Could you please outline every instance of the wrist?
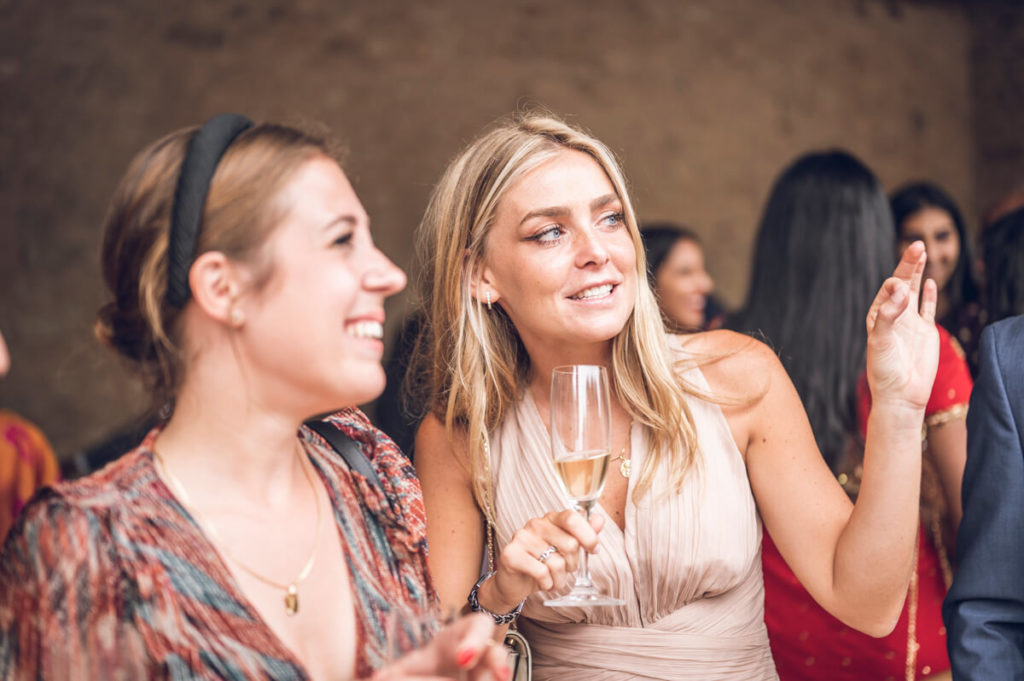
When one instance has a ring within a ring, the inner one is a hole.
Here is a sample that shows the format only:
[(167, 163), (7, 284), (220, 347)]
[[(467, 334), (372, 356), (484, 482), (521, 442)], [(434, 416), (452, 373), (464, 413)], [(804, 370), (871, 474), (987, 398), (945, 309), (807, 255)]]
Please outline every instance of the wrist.
[(900, 441), (904, 438), (924, 439), (926, 433), (925, 418), (925, 408), (912, 406), (898, 402), (890, 403), (872, 404), (867, 423), (869, 432), (874, 439), (880, 436), (886, 441), (893, 442)]
[[(500, 626), (509, 624), (516, 619), (525, 603), (524, 599), (515, 604), (508, 603), (498, 596), (494, 578), (496, 573), (492, 571), (481, 577), (471, 590), (467, 600), (471, 611), (478, 612), (488, 615)], [(481, 593), (484, 597), (481, 604)]]
[(877, 418), (882, 417), (905, 422), (919, 420), (923, 420), (927, 404), (922, 404), (901, 397), (872, 394), (869, 416)]

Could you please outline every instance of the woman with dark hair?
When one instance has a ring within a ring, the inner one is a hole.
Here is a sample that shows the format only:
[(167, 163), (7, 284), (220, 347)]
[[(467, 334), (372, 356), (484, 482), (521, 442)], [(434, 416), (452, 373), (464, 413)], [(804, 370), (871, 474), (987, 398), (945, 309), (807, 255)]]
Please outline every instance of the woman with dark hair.
[(822, 454), (833, 471), (841, 462), (851, 434), (856, 432), (856, 386), (864, 367), (867, 336), (862, 318), (880, 283), (891, 269), (893, 258), (892, 240), (882, 235), (892, 227), (889, 211), (874, 175), (854, 157), (841, 151), (805, 155), (788, 167), (775, 182), (765, 207), (755, 242), (752, 273), (747, 301), (726, 324), (732, 329), (762, 334), (777, 353), (800, 395)]
[[(419, 483), (399, 451), (353, 406), (378, 396), (384, 385), (381, 336), (384, 299), (402, 289), (406, 276), (373, 245), (367, 214), (325, 141), (289, 127), (223, 115), (155, 141), (134, 158), (112, 201), (105, 230), (101, 265), (112, 300), (99, 311), (98, 337), (134, 366), (170, 415), (139, 446), (94, 475), (45, 490), (26, 508), (0, 554), (0, 677), (7, 679), (326, 679), (432, 677), (469, 671), (472, 678), (508, 672), (500, 653), (489, 645), (494, 627), (486, 618), (463, 618), (414, 651), (435, 628), (436, 595), (426, 565), (425, 518)], [(303, 425), (306, 420), (329, 411), (332, 416)]]
[(1013, 316), (1024, 314), (1024, 209), (1019, 209), (1000, 218), (982, 233), (982, 249), (985, 281), (986, 319), (991, 323)]
[(925, 275), (934, 279), (938, 287), (937, 321), (963, 346), (972, 375), (977, 368), (977, 343), (981, 328), (986, 323), (981, 298), (981, 292), (973, 270), (972, 242), (959, 209), (950, 195), (938, 185), (928, 182), (916, 182), (904, 186), (893, 193), (890, 199), (899, 252), (903, 251), (911, 242), (919, 240), (925, 243), (929, 258)]
[(648, 262), (648, 281), (670, 328), (685, 332), (692, 332), (714, 327), (720, 314), (720, 309), (711, 297), (713, 282), (705, 268), (704, 255), (701, 243), (697, 234), (688, 228), (668, 223), (659, 223), (642, 226), (641, 235)]
[[(728, 325), (761, 336), (776, 349), (804, 404), (822, 456), (852, 498), (856, 500), (862, 474), (863, 448), (870, 402), (864, 381), (866, 332), (861, 318), (893, 260), (892, 217), (876, 176), (857, 159), (843, 150), (802, 155), (780, 175), (773, 187), (762, 216), (755, 246), (753, 272), (747, 302)], [(949, 668), (939, 609), (947, 587), (940, 569), (943, 543), (932, 543), (919, 531), (919, 547), (909, 600), (893, 633), (879, 640), (851, 629), (817, 605), (787, 565), (771, 537), (764, 539), (765, 613), (773, 651), (781, 680), (922, 678)], [(929, 438), (942, 429), (942, 449), (930, 448), (924, 460), (922, 503), (926, 519), (933, 517), (932, 507), (959, 509), (958, 493), (965, 446), (963, 420), (957, 421), (958, 442), (939, 423), (929, 428)], [(955, 353), (950, 337), (940, 330), (940, 358), (937, 378), (926, 411), (926, 419), (952, 405), (966, 405), (971, 380), (962, 358)]]

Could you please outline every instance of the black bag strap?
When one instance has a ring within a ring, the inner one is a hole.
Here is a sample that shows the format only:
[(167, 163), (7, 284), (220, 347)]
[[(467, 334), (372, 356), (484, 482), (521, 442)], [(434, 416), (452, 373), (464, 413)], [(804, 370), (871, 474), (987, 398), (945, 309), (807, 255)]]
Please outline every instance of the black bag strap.
[(383, 487), (375, 469), (363, 452), (359, 443), (345, 433), (332, 423), (319, 419), (308, 420), (304, 425), (315, 432), (328, 442), (347, 464), (349, 469), (359, 473), (373, 485), (379, 489)]

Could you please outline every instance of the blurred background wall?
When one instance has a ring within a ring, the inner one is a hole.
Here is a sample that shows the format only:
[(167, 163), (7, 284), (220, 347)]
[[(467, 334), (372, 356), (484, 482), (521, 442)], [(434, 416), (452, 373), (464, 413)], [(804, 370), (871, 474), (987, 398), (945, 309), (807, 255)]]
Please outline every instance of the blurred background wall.
[[(99, 277), (100, 228), (107, 201), (133, 153), (160, 135), (228, 109), (255, 117), (326, 124), (349, 147), (348, 172), (372, 218), (377, 242), (400, 266), (412, 267), (411, 238), (430, 190), (448, 159), (493, 119), (524, 107), (540, 105), (588, 128), (618, 152), (632, 183), (640, 218), (686, 222), (704, 236), (711, 273), (726, 304), (737, 305), (745, 294), (752, 237), (761, 205), (778, 170), (796, 155), (811, 148), (844, 146), (872, 165), (888, 189), (911, 178), (928, 177), (948, 187), (975, 226), (979, 212), (1024, 177), (1024, 142), (1019, 113), (1024, 97), (1024, 11), (1021, 2), (892, 0), (608, 0), (545, 2), (541, 0), (404, 2), (381, 0), (180, 0), (158, 3), (129, 0), (0, 0), (0, 322), (13, 354), (12, 374), (0, 384), (0, 402), (40, 424), (63, 457), (97, 440), (141, 412), (147, 401), (111, 354), (91, 338), (92, 317), (104, 298)], [(393, 335), (412, 298), (411, 289), (389, 305), (388, 335)]]

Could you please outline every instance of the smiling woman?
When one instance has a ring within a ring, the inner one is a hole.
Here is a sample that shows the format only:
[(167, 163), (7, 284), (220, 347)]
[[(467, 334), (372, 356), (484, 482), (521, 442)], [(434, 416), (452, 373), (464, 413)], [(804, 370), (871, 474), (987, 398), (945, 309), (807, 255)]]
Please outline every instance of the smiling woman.
[(709, 297), (714, 287), (713, 282), (705, 267), (703, 250), (699, 238), (689, 229), (669, 224), (645, 225), (641, 232), (649, 266), (649, 283), (656, 294), (669, 326), (684, 331), (697, 331), (709, 328), (708, 309)]
[[(642, 243), (622, 173), (608, 149), (590, 135), (549, 116), (528, 115), (499, 123), (457, 155), (436, 187), (420, 230), (424, 309), (415, 376), (429, 410), (416, 439), (417, 463), (427, 507), (431, 565), (443, 607), (483, 611), (503, 626), (516, 619), (534, 649), (534, 678), (597, 681), (624, 679), (776, 679), (763, 618), (763, 587), (760, 569), (761, 518), (774, 533), (784, 555), (819, 603), (852, 625), (876, 634), (892, 628), (908, 585), (916, 523), (916, 481), (920, 474), (919, 434), (935, 366), (934, 285), (924, 286), (922, 312), (918, 312), (924, 252), (912, 246), (868, 313), (870, 378), (876, 408), (870, 419), (864, 480), (904, 480), (901, 486), (879, 484), (859, 502), (857, 514), (822, 460), (795, 391), (774, 354), (758, 342), (724, 331), (682, 336), (667, 334), (647, 277)], [(602, 365), (610, 377), (611, 456), (630, 464), (613, 467), (588, 525), (576, 511), (551, 462), (549, 422), (553, 368), (569, 364)], [(595, 554), (589, 562), (596, 589), (623, 602), (623, 606), (550, 608), (544, 602), (565, 592), (581, 547)], [(481, 574), (481, 555), (490, 553), (493, 568)]]
[[(580, 341), (580, 330), (585, 329), (582, 341), (603, 342), (621, 328), (621, 321), (632, 309), (635, 293), (636, 252), (629, 231), (625, 228), (622, 206), (605, 172), (585, 153), (569, 150), (552, 157), (522, 179), (498, 207), (487, 248), (499, 256), (484, 259), (477, 274), (477, 295), (490, 293), (492, 303), (498, 303), (512, 321), (536, 362), (538, 353), (555, 352), (567, 341)], [(591, 260), (602, 267), (581, 266)]]
[(924, 241), (930, 259), (924, 275), (935, 279), (938, 288), (937, 321), (963, 346), (972, 375), (977, 369), (977, 349), (980, 332), (986, 321), (981, 299), (981, 292), (973, 267), (972, 243), (960, 210), (949, 193), (939, 186), (929, 182), (915, 182), (902, 187), (893, 193), (890, 199), (899, 253), (916, 240)]
[[(405, 275), (373, 245), (366, 212), (324, 141), (292, 128), (222, 114), (198, 129), (180, 130), (147, 147), (134, 159), (111, 203), (104, 240), (103, 272), (113, 300), (100, 311), (96, 333), (141, 372), (170, 418), (151, 432), (140, 446), (93, 476), (46, 490), (26, 509), (0, 555), (0, 677), (90, 679), (353, 679), (381, 669), (390, 676), (501, 672), (505, 663), (486, 646), (494, 627), (483, 618), (459, 620), (425, 644), (436, 625), (435, 595), (426, 567), (424, 514), (419, 485), (398, 449), (352, 405), (374, 398), (384, 387), (381, 334), (384, 299), (405, 286)], [(356, 472), (305, 420), (328, 411), (327, 425), (343, 434), (372, 468)]]

